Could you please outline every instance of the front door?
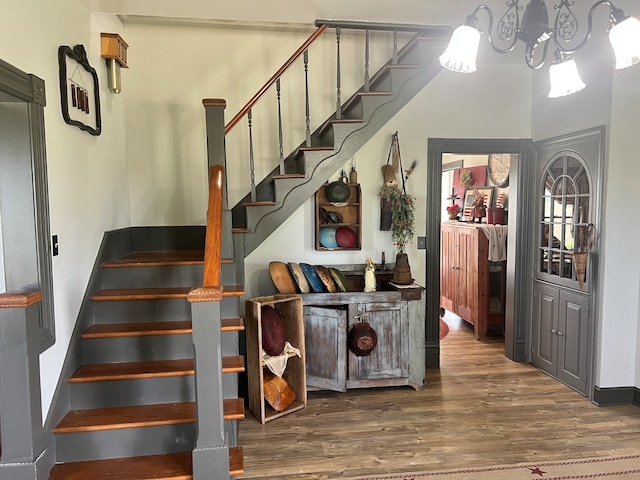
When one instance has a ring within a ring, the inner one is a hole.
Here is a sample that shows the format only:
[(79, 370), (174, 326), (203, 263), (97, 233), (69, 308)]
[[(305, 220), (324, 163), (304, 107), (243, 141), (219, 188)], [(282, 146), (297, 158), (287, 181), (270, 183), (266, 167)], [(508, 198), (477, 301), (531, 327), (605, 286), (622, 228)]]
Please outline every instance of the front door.
[(600, 213), (604, 134), (604, 127), (534, 143), (534, 157), (536, 161), (535, 221), (534, 264), (531, 352), (531, 363), (584, 395), (591, 391), (595, 324), (594, 303), (597, 281), (598, 246), (597, 235)]

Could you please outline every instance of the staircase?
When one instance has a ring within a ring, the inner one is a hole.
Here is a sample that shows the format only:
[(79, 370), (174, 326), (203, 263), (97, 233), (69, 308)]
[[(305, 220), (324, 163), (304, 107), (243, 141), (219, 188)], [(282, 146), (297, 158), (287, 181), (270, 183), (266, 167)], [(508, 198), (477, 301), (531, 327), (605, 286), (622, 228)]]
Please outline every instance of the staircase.
[[(68, 377), (69, 410), (54, 428), (56, 463), (49, 476), (50, 480), (164, 479), (181, 480), (193, 478), (193, 452), (196, 448), (196, 394), (194, 378), (194, 345), (190, 306), (187, 298), (192, 286), (202, 283), (204, 250), (200, 249), (178, 250), (156, 250), (159, 234), (171, 239), (193, 236), (193, 229), (166, 229), (142, 229), (141, 241), (131, 251), (102, 262), (97, 270), (94, 284), (101, 287), (91, 295), (91, 325), (80, 334), (81, 365)], [(238, 313), (238, 298), (244, 294), (242, 286), (230, 284), (224, 288), (221, 301), (222, 374), (224, 432), (228, 461), (223, 463), (225, 471), (210, 469), (209, 478), (228, 478), (243, 474), (242, 448), (237, 446), (237, 421), (244, 418), (244, 400), (237, 398), (237, 374), (244, 371), (244, 358), (238, 354), (238, 333), (244, 329), (244, 324)], [(236, 269), (231, 260), (223, 260), (222, 281), (233, 281)], [(107, 257), (118, 241), (107, 238), (104, 249)], [(197, 230), (191, 246), (199, 244), (204, 230)], [(163, 243), (162, 247), (171, 246), (170, 240)], [(147, 242), (149, 250), (139, 250)]]
[[(248, 194), (232, 208), (233, 225), (237, 232), (243, 234), (245, 256), (251, 253), (315, 192), (397, 113), (442, 70), (438, 57), (445, 48), (449, 33), (448, 29), (430, 27), (420, 32), (411, 40), (371, 78), (369, 85), (364, 85), (341, 105), (340, 111), (325, 120), (310, 136), (309, 141), (304, 141), (284, 159), (284, 173), (278, 166), (255, 186), (255, 200)], [(207, 130), (210, 143), (216, 126), (207, 122)], [(208, 103), (206, 99), (203, 104), (208, 108)]]
[[(106, 235), (89, 288), (62, 378), (68, 379), (56, 407), (64, 410), (54, 428), (56, 465), (52, 469), (48, 480), (114, 480), (229, 478), (243, 474), (241, 447), (237, 446), (239, 420), (244, 417), (244, 400), (236, 398), (239, 390), (238, 375), (244, 371), (244, 360), (240, 354), (239, 332), (244, 329), (240, 299), (244, 294), (244, 258), (251, 253), (441, 70), (436, 57), (443, 50), (448, 32), (437, 30), (417, 35), (362, 88), (341, 105), (341, 111), (324, 122), (284, 160), (284, 172), (277, 167), (255, 186), (255, 199), (248, 195), (230, 210), (223, 199), (221, 282), (223, 286), (218, 312), (208, 318), (219, 321), (220, 331), (204, 338), (194, 332), (195, 318), (188, 292), (202, 283), (205, 233), (200, 227), (136, 227)], [(209, 165), (224, 165), (224, 101), (206, 100)], [(221, 355), (221, 376), (211, 372), (220, 382), (204, 389), (196, 388), (194, 350), (198, 351), (198, 342), (206, 342), (212, 353)], [(206, 413), (199, 417), (222, 415), (222, 442), (214, 448), (197, 443), (211, 433), (211, 425), (198, 424), (199, 407)], [(215, 405), (196, 402), (202, 389), (222, 398), (219, 413)]]

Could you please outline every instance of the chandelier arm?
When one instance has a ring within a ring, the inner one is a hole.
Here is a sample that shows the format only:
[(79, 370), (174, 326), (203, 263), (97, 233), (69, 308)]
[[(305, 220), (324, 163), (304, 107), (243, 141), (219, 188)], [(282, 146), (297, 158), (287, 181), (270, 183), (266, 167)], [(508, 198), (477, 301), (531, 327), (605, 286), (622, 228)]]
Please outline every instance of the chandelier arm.
[[(505, 48), (498, 47), (494, 44), (492, 32), (493, 28), (493, 23), (494, 19), (493, 12), (487, 5), (483, 4), (477, 6), (473, 12), (469, 17), (473, 17), (477, 24), (477, 13), (481, 10), (485, 10), (489, 18), (489, 23), (487, 33), (488, 42), (492, 49), (498, 53), (508, 53), (514, 50), (518, 40), (516, 35), (514, 35), (510, 45)], [(518, 15), (517, 20), (516, 30), (520, 26), (519, 19)], [(517, 16), (517, 9), (516, 14)]]
[(525, 51), (525, 60), (526, 64), (529, 68), (533, 70), (538, 70), (545, 64), (549, 43), (550, 42), (544, 42), (543, 53), (541, 58), (538, 63), (534, 64), (533, 61), (534, 51), (537, 46), (541, 44), (537, 43), (527, 43)]
[(595, 10), (601, 5), (607, 5), (612, 13), (617, 10), (618, 10), (612, 2), (608, 0), (599, 0), (590, 8), (588, 16), (588, 25), (587, 32), (584, 39), (577, 45), (568, 49), (562, 45), (558, 36), (558, 24), (560, 16), (560, 11), (559, 9), (554, 22), (553, 34), (552, 38), (557, 49), (563, 53), (568, 54), (572, 54), (581, 49), (587, 43), (591, 36), (593, 29), (593, 15)]

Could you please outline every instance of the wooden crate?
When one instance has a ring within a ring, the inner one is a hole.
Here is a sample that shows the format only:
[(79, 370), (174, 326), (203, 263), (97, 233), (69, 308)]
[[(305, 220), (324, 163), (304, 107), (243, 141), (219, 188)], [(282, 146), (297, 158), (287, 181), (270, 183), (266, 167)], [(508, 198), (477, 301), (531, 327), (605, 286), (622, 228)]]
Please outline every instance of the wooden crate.
[[(305, 354), (304, 325), (302, 300), (299, 295), (276, 295), (255, 298), (246, 301), (246, 327), (247, 365), (249, 403), (250, 410), (262, 424), (305, 407), (307, 402)], [(283, 377), (295, 393), (295, 399), (288, 408), (280, 412), (273, 409), (264, 398), (264, 364), (262, 360), (262, 343), (261, 308), (266, 305), (273, 307), (281, 316), (284, 326), (287, 341), (301, 352), (301, 357), (294, 355), (289, 358)]]

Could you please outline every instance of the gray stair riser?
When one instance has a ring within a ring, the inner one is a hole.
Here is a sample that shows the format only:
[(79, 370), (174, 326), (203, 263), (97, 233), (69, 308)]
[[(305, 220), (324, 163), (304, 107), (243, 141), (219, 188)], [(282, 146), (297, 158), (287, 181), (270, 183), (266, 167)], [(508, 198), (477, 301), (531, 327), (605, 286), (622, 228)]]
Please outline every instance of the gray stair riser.
[(238, 332), (232, 331), (228, 332), (224, 332), (221, 339), (221, 352), (222, 356), (234, 356), (239, 354), (238, 340), (239, 336)]
[[(221, 311), (221, 318), (235, 318), (239, 317), (238, 297), (233, 296), (231, 297), (223, 297), (220, 305)], [(229, 335), (233, 335), (233, 332), (229, 332)]]
[(222, 376), (223, 397), (224, 399), (238, 398), (238, 374), (226, 374)]
[(196, 429), (194, 423), (187, 424), (107, 430), (100, 431), (56, 434), (56, 462), (67, 462), (126, 457), (182, 452), (192, 450), (195, 443)]
[(231, 265), (223, 265), (221, 272), (221, 281), (222, 285), (235, 285), (240, 283), (236, 281), (236, 275), (235, 266), (230, 264)]
[(100, 301), (92, 301), (94, 324), (106, 324), (136, 322), (189, 320), (191, 317), (190, 305), (186, 298), (172, 299), (136, 300)]
[(225, 437), (229, 447), (238, 447), (238, 434), (239, 420), (228, 420), (224, 422), (224, 427)]
[(83, 409), (137, 405), (144, 405), (164, 403), (190, 402), (195, 400), (194, 375), (168, 377), (121, 380), (95, 382), (69, 383), (71, 404), (70, 409)]
[(203, 265), (183, 265), (179, 266), (154, 266), (119, 268), (102, 268), (102, 278), (103, 288), (107, 289), (116, 288), (120, 289), (125, 288), (183, 287), (194, 287), (202, 284), (203, 274)]
[(187, 334), (157, 335), (87, 339), (82, 340), (82, 356), (84, 364), (145, 361), (193, 358), (193, 343), (191, 333)]

